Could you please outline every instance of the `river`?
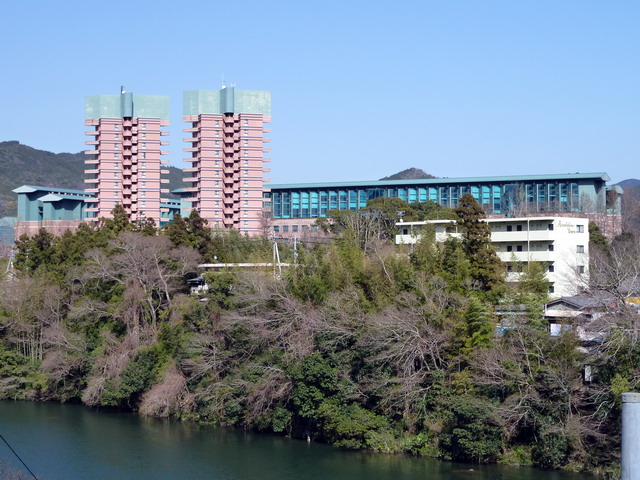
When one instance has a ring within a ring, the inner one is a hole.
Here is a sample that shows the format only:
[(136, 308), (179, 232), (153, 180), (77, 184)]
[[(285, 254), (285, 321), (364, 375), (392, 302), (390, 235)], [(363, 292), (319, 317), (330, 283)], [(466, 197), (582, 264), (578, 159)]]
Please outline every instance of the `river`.
[[(0, 432), (40, 480), (152, 480), (178, 479), (245, 480), (299, 480), (303, 479), (332, 480), (384, 480), (443, 480), (447, 479), (536, 480), (593, 480), (591, 476), (557, 472), (544, 472), (528, 468), (466, 465), (398, 455), (387, 455), (339, 450), (326, 445), (189, 423), (151, 419), (123, 413), (101, 412), (78, 405), (47, 403), (0, 401)], [(0, 442), (0, 459), (17, 469), (20, 463), (6, 446)]]

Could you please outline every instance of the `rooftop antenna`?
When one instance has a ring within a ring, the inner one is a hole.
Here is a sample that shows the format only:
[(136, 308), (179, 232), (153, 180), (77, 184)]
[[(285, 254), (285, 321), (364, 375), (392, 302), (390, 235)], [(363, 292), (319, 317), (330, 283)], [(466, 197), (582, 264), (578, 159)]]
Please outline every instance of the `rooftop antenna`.
[(224, 73), (222, 76), (221, 87), (221, 89), (225, 89), (226, 87), (226, 86), (224, 78)]
[(120, 91), (121, 95), (122, 95), (126, 93), (125, 88), (125, 86), (121, 86), (121, 93)]

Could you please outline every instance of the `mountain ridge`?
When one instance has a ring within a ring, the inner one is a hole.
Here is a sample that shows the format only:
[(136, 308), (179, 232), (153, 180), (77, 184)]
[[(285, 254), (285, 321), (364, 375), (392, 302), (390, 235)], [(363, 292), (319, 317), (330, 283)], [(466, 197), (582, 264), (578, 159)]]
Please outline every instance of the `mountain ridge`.
[[(84, 183), (84, 161), (87, 157), (83, 152), (75, 153), (62, 152), (58, 153), (37, 149), (13, 140), (0, 142), (0, 218), (6, 216), (15, 216), (17, 212), (16, 195), (12, 190), (22, 185), (28, 185), (48, 187), (54, 187), (82, 190), (86, 187)], [(171, 172), (163, 178), (169, 178), (168, 189), (173, 190), (184, 186), (182, 181), (183, 173), (181, 169), (173, 166), (162, 166)]]

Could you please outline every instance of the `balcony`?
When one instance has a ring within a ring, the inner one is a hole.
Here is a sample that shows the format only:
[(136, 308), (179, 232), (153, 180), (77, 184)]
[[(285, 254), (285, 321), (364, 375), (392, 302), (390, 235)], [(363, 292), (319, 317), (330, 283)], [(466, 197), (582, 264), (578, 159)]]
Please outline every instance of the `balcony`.
[(89, 165), (97, 165), (99, 162), (100, 161), (96, 158), (92, 159), (90, 159), (84, 160), (84, 164)]
[(85, 132), (85, 135), (94, 136), (98, 135), (100, 132), (95, 130), (93, 131)]
[(190, 137), (186, 138), (183, 138), (183, 141), (188, 143), (191, 142), (198, 142), (200, 139), (196, 137)]
[(491, 241), (495, 243), (508, 242), (517, 242), (540, 241), (553, 241), (555, 238), (554, 232), (546, 230), (532, 230), (526, 231), (506, 231), (492, 232), (491, 237)]
[(545, 262), (552, 262), (556, 260), (555, 252), (543, 251), (533, 251), (529, 252), (496, 252), (501, 261), (506, 262), (510, 262), (514, 261), (519, 262), (528, 262), (532, 261)]
[(92, 179), (84, 179), (84, 183), (91, 184), (95, 184), (99, 183), (99, 179), (95, 178), (90, 178)]
[(87, 175), (92, 175), (100, 173), (98, 169), (89, 169), (91, 170), (86, 170), (83, 172)]
[(199, 178), (197, 177), (186, 177), (182, 178), (182, 181), (186, 183), (191, 183), (199, 181)]

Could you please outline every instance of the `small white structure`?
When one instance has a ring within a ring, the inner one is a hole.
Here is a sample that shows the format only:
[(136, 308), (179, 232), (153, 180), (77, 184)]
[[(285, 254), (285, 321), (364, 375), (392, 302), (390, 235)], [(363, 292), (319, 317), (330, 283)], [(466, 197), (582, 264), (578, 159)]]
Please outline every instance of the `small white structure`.
[[(546, 265), (547, 277), (551, 284), (549, 293), (554, 297), (577, 295), (588, 284), (589, 276), (589, 235), (587, 218), (557, 217), (544, 217), (498, 218), (483, 219), (491, 227), (491, 241), (500, 259), (507, 264), (507, 282), (517, 282), (523, 266), (530, 262), (542, 262)], [(432, 220), (417, 222), (399, 222), (395, 224), (401, 232), (396, 237), (396, 244), (415, 244), (421, 237), (423, 232), (429, 230), (434, 232), (436, 242), (442, 242), (452, 237), (462, 238), (462, 233), (455, 220)]]

